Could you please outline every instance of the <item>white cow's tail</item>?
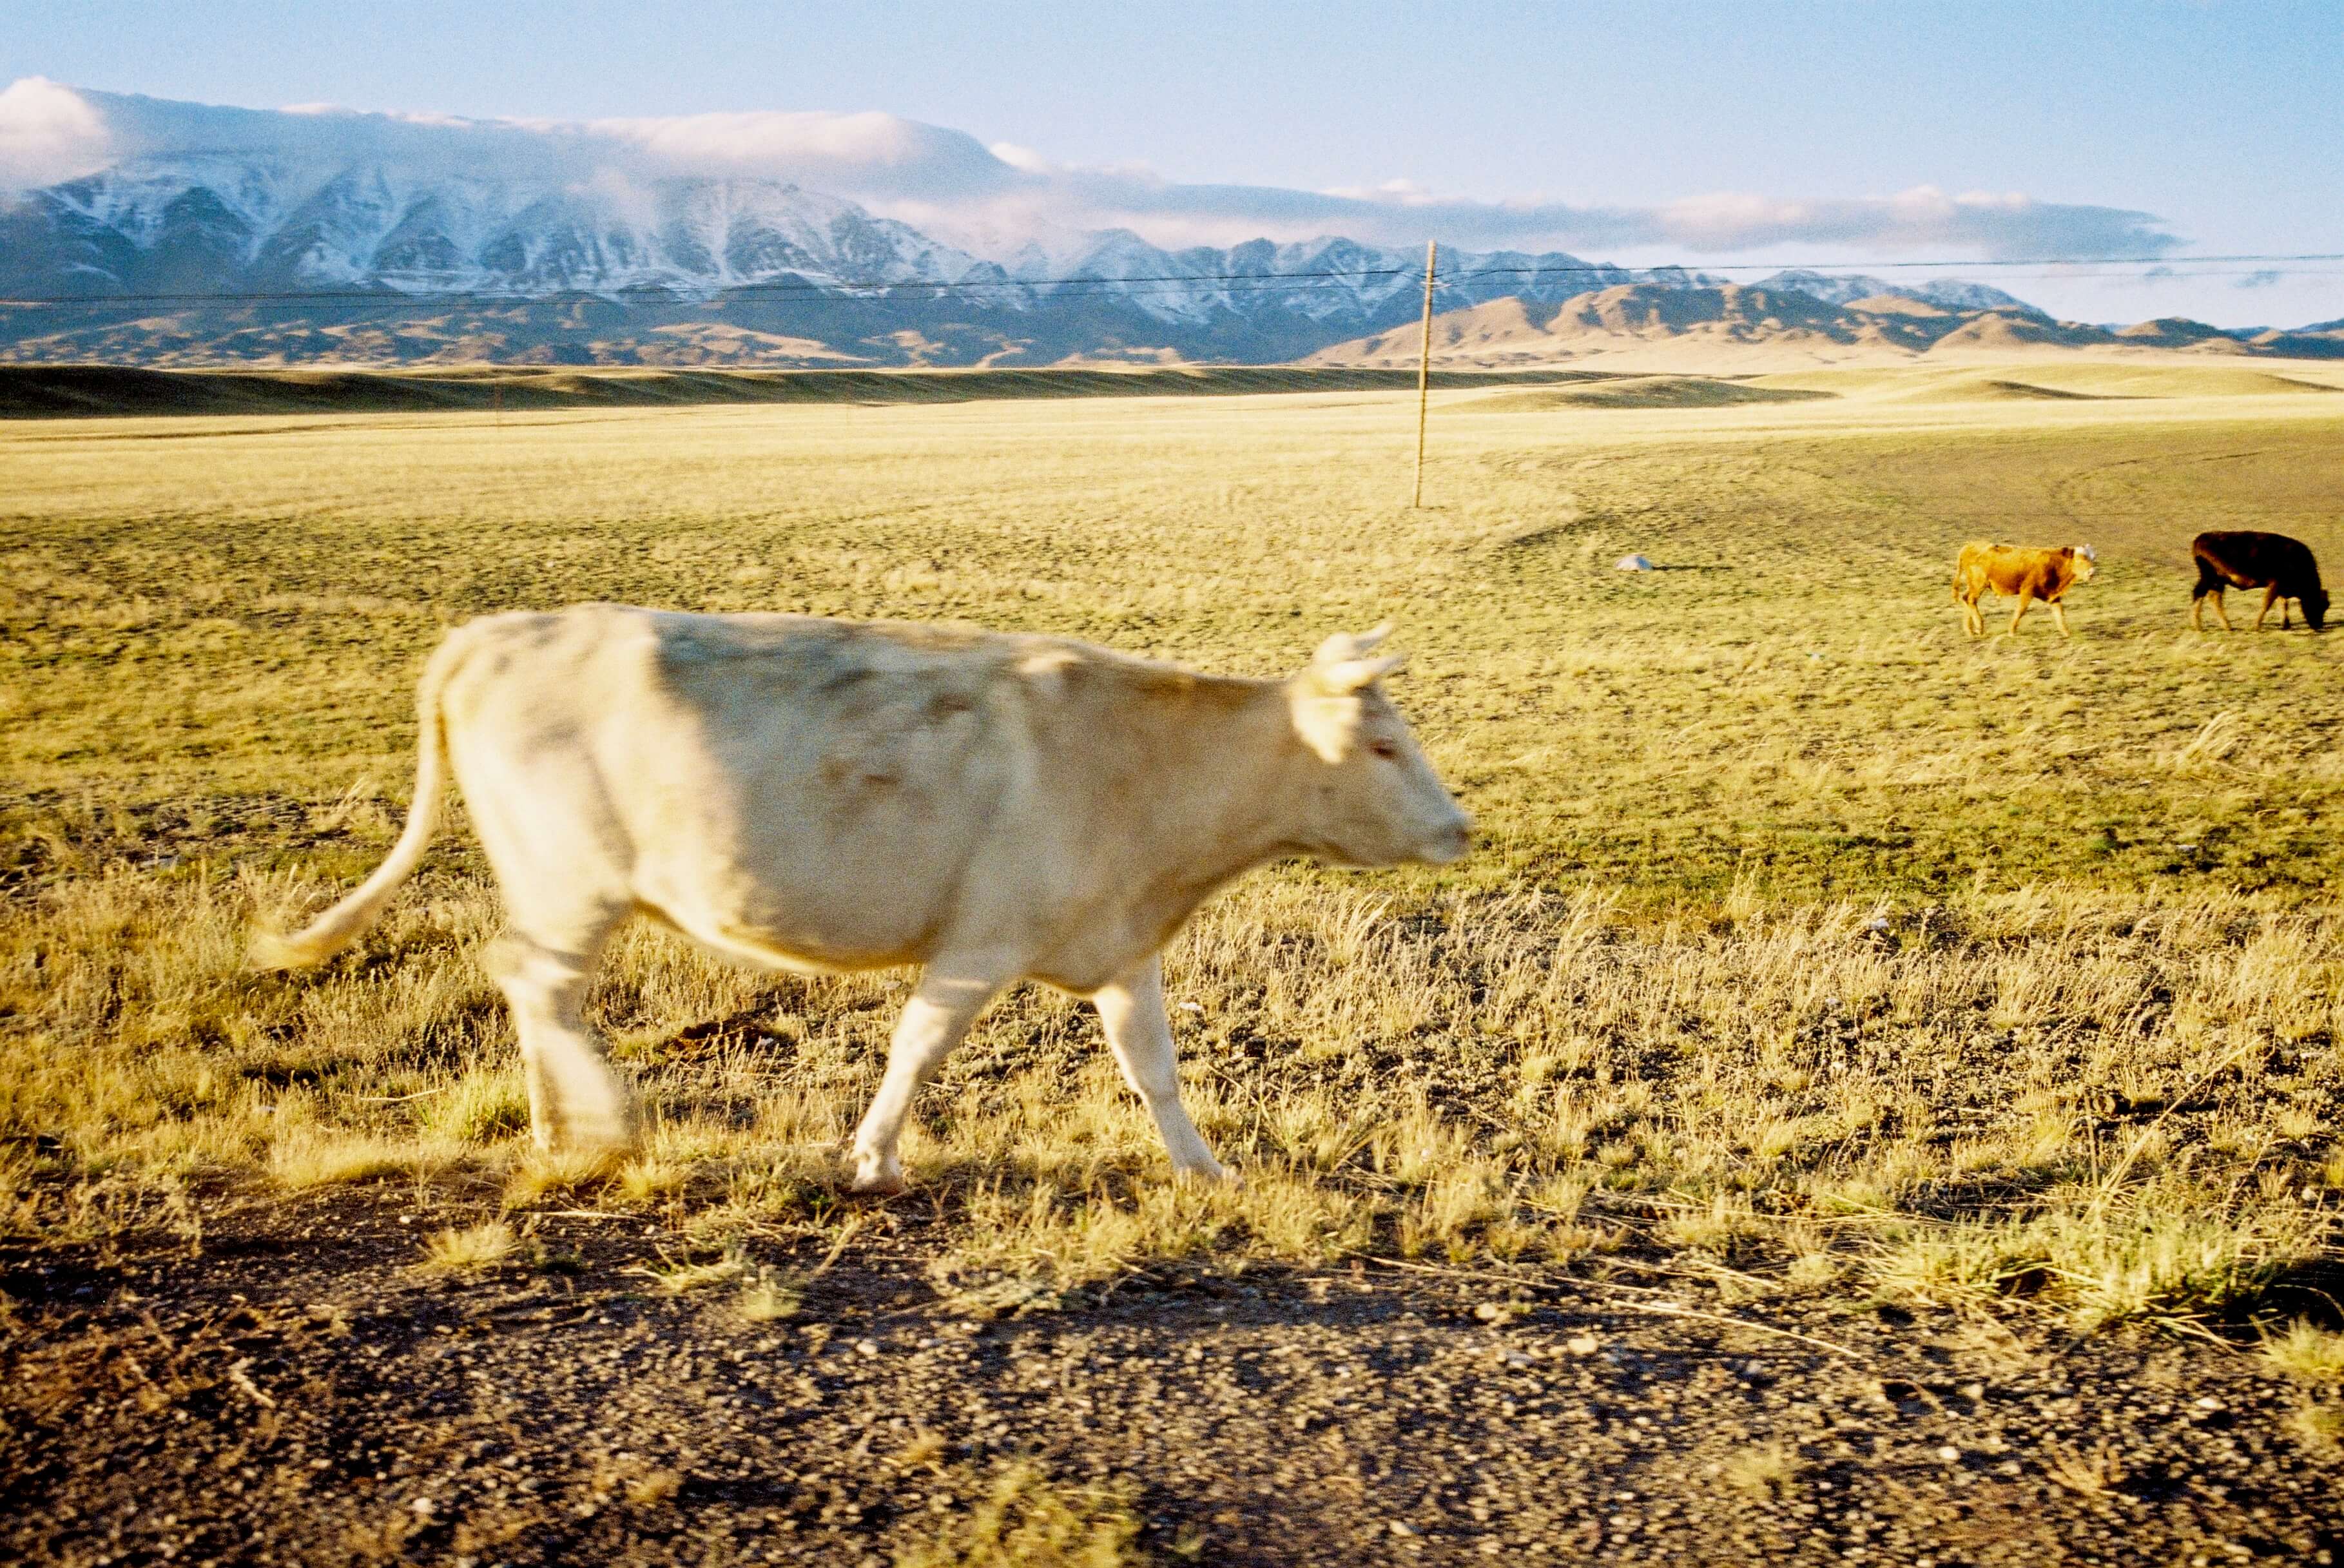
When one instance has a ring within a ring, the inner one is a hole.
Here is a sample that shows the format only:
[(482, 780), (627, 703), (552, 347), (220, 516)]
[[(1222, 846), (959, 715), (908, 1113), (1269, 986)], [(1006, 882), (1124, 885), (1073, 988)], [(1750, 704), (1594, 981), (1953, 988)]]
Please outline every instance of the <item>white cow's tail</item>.
[(419, 762), (410, 808), (402, 833), (387, 858), (360, 886), (302, 930), (290, 936), (266, 930), (255, 933), (249, 950), (250, 963), (260, 969), (285, 969), (315, 966), (354, 942), (375, 924), (384, 905), (417, 868), (436, 830), (446, 790), (447, 763), (440, 692), (453, 663), (451, 644), (444, 644), (427, 667), (419, 687)]

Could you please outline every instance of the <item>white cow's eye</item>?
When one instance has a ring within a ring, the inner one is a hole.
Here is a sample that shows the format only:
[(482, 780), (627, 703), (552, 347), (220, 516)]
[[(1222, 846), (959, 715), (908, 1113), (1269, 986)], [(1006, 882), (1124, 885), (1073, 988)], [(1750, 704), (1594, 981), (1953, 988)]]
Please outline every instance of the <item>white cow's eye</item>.
[(1369, 750), (1375, 756), (1386, 760), (1396, 760), (1399, 754), (1398, 746), (1389, 741), (1379, 740), (1371, 744)]

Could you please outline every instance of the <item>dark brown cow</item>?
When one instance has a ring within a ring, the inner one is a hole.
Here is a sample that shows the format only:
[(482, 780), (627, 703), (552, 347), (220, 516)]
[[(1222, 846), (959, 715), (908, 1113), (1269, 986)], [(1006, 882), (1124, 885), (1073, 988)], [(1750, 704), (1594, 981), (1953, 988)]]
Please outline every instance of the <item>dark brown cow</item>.
[(2090, 581), (2096, 572), (2096, 555), (2090, 546), (2019, 547), (1972, 541), (1962, 548), (1953, 583), (1953, 600), (1963, 607), (1965, 629), (1972, 637), (1985, 635), (1985, 623), (1977, 601), (1987, 592), (2016, 597), (2018, 602), (2008, 629), (2014, 633), (2033, 600), (2039, 598), (2049, 605), (2062, 637), (2069, 635), (2063, 607), (2064, 594), (2075, 584)]
[(2309, 626), (2316, 632), (2322, 631), (2329, 602), (2312, 552), (2299, 541), (2279, 534), (2259, 531), (2205, 531), (2195, 538), (2190, 548), (2199, 573), (2192, 593), (2192, 627), (2202, 631), (2202, 613), (2208, 595), (2226, 632), (2231, 629), (2222, 600), (2226, 587), (2268, 590), (2254, 626), (2258, 631), (2274, 602), (2282, 609), (2282, 629), (2288, 627), (2288, 600), (2299, 603)]

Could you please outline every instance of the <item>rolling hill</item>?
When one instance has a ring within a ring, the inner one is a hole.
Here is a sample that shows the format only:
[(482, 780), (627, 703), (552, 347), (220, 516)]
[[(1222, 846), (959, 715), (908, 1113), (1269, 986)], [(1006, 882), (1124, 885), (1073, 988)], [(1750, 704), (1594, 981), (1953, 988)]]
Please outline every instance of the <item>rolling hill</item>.
[[(1907, 294), (1866, 295), (1834, 304), (1801, 288), (1740, 285), (1667, 287), (1635, 282), (1587, 291), (1554, 303), (1510, 297), (1438, 314), (1431, 324), (1433, 362), (1450, 368), (1515, 369), (1587, 363), (1669, 370), (1728, 368), (1746, 371), (1781, 371), (1824, 365), (1953, 360), (2076, 351), (2108, 358), (2171, 355), (2344, 359), (2344, 330), (2328, 329), (2239, 335), (2181, 319), (2162, 319), (2117, 329), (2056, 319), (2028, 306), (1936, 303)], [(1396, 368), (1417, 362), (1420, 329), (1414, 323), (1318, 349), (1305, 364)]]

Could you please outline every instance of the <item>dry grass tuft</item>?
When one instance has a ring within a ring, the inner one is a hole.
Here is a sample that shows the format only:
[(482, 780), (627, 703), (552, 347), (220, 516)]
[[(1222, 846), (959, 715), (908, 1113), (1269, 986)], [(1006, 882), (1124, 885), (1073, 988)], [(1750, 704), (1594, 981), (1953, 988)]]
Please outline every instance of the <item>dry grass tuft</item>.
[(2117, 1449), (2105, 1438), (2090, 1450), (2055, 1446), (2046, 1463), (2046, 1472), (2056, 1484), (2080, 1496), (2096, 1498), (2115, 1493), (2130, 1476)]
[(1723, 1463), (1721, 1477), (1730, 1485), (1748, 1494), (1765, 1499), (1778, 1498), (1790, 1492), (1805, 1467), (1795, 1444), (1781, 1441), (1743, 1448)]
[(446, 1228), (428, 1238), (423, 1245), (423, 1259), (418, 1266), (430, 1271), (451, 1274), (470, 1274), (495, 1268), (513, 1257), (520, 1248), (520, 1239), (510, 1227), (500, 1220), (491, 1220), (463, 1228)]
[(685, 1478), (679, 1470), (656, 1463), (642, 1455), (626, 1452), (598, 1458), (587, 1479), (587, 1491), (597, 1507), (620, 1500), (636, 1510), (656, 1510), (672, 1502), (681, 1492)]
[(508, 1211), (526, 1209), (551, 1199), (571, 1198), (609, 1179), (613, 1165), (608, 1154), (562, 1151), (546, 1152), (532, 1151), (509, 1172), (503, 1188), (501, 1203)]
[(2262, 1347), (2265, 1357), (2278, 1371), (2298, 1382), (2318, 1388), (2332, 1388), (2344, 1383), (2344, 1333), (2322, 1329), (2306, 1319), (2294, 1321), (2284, 1335), (2266, 1340)]
[(2328, 1229), (2322, 1220), (2286, 1209), (2219, 1213), (2190, 1195), (2167, 1189), (2143, 1196), (2117, 1214), (2083, 1203), (2053, 1207), (2029, 1219), (1908, 1227), (1884, 1244), (1870, 1270), (1884, 1293), (1934, 1305), (1976, 1310), (2012, 1300), (2056, 1310), (2082, 1329), (2138, 1320), (2195, 1321), (2230, 1316), (2248, 1309), (2292, 1270), (2326, 1255)]
[(965, 1514), (945, 1519), (932, 1536), (896, 1550), (895, 1568), (1130, 1568), (1147, 1561), (1138, 1543), (1140, 1526), (1127, 1489), (1109, 1486), (1072, 1487), (1052, 1482), (1034, 1464), (1020, 1462), (1004, 1467), (987, 1481), (976, 1481), (977, 1500)]
[(517, 1066), (496, 1067), (475, 1066), (431, 1097), (419, 1103), (418, 1122), (429, 1134), (475, 1146), (528, 1132), (530, 1122), (525, 1082)]
[(720, 1285), (747, 1281), (756, 1276), (756, 1267), (741, 1250), (729, 1250), (717, 1259), (699, 1262), (664, 1258), (660, 1265), (640, 1269), (634, 1271), (652, 1280), (670, 1294), (682, 1295)]
[(294, 1191), (399, 1177), (428, 1176), (464, 1160), (470, 1151), (443, 1139), (426, 1141), (315, 1128), (297, 1130), (273, 1142), (268, 1153), (268, 1170), (278, 1185)]
[(662, 1159), (644, 1159), (629, 1162), (620, 1168), (614, 1184), (617, 1194), (629, 1203), (641, 1205), (656, 1202), (682, 1192), (690, 1181), (692, 1173), (687, 1165)]
[(912, 1438), (889, 1457), (890, 1465), (900, 1471), (941, 1469), (942, 1462), (951, 1447), (951, 1441), (935, 1430), (922, 1426), (914, 1429)]
[(623, 1493), (629, 1504), (639, 1509), (655, 1508), (672, 1501), (682, 1489), (683, 1478), (680, 1471), (665, 1468), (655, 1468), (636, 1476), (626, 1483)]
[(735, 1309), (746, 1322), (763, 1323), (794, 1317), (803, 1305), (803, 1288), (793, 1277), (768, 1268), (749, 1270), (743, 1274)]
[(2284, 1425), (2309, 1453), (2319, 1459), (2331, 1462), (2344, 1457), (2344, 1401), (2305, 1398), (2286, 1417)]

